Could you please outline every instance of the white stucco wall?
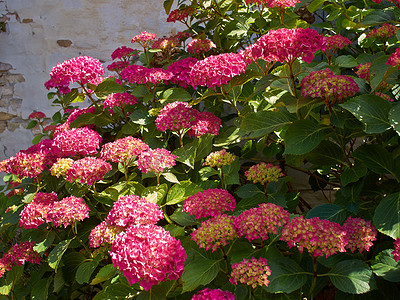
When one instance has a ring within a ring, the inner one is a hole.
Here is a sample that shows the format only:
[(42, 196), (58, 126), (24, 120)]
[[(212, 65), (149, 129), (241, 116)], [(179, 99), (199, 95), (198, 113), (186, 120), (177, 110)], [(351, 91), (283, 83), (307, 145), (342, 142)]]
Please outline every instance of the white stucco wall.
[[(0, 62), (7, 65), (0, 67), (0, 76), (5, 74), (0, 90), (1, 103), (0, 108), (0, 160), (13, 156), (17, 152), (30, 146), (33, 137), (32, 133), (24, 128), (28, 122), (28, 115), (33, 111), (43, 111), (50, 117), (55, 110), (47, 99), (47, 91), (42, 84), (49, 79), (50, 69), (61, 61), (82, 55), (88, 55), (104, 61), (106, 66), (110, 63), (112, 51), (123, 45), (135, 48), (140, 46), (130, 44), (131, 38), (142, 31), (155, 32), (160, 37), (169, 33), (179, 31), (176, 23), (166, 23), (167, 16), (163, 10), (163, 0), (0, 0), (0, 17), (7, 22), (7, 32), (0, 32)], [(68, 40), (72, 42), (70, 46), (64, 47), (59, 45), (58, 40)], [(13, 74), (19, 74), (17, 79), (6, 79)]]

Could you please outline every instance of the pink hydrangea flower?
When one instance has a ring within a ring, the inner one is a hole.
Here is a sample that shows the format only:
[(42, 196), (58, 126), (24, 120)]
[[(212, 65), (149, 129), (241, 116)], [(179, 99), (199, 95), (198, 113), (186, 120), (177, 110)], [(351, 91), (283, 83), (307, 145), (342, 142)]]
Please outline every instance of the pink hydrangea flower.
[(108, 221), (106, 220), (97, 225), (93, 230), (92, 228), (91, 232), (88, 237), (89, 241), (89, 247), (93, 248), (97, 248), (106, 244), (111, 244), (115, 237), (122, 232), (125, 228), (123, 227), (116, 226), (110, 225)]
[(238, 235), (234, 225), (234, 217), (227, 215), (219, 215), (215, 217), (202, 222), (199, 228), (191, 233), (191, 239), (196, 242), (199, 248), (204, 248), (207, 250), (211, 249), (213, 252), (219, 248), (227, 245), (231, 241), (238, 237)]
[(325, 49), (325, 51), (335, 51), (338, 49), (343, 49), (346, 45), (350, 45), (352, 43), (351, 42), (348, 38), (344, 37), (339, 34), (336, 35), (324, 37)]
[(245, 62), (250, 65), (253, 61), (258, 61), (256, 60), (261, 59), (267, 62), (272, 62), (275, 58), (273, 55), (272, 56), (266, 47), (265, 49), (260, 45), (256, 43), (251, 45), (250, 45), (240, 52), (240, 54)]
[(391, 55), (388, 60), (386, 64), (388, 65), (397, 66), (398, 66), (400, 70), (400, 48), (397, 48), (395, 52), (391, 54)]
[(54, 137), (53, 143), (53, 147), (60, 152), (60, 156), (71, 156), (80, 155), (84, 156), (89, 155), (93, 155), (97, 154), (97, 150), (102, 139), (97, 132), (86, 127), (80, 128), (75, 128), (68, 130), (63, 131), (58, 134)]
[(230, 165), (236, 160), (237, 156), (231, 153), (226, 151), (226, 149), (222, 149), (222, 150), (210, 153), (206, 158), (204, 164), (203, 162), (203, 166), (209, 165), (207, 166), (221, 168), (224, 166)]
[(153, 150), (152, 149), (142, 152), (138, 157), (138, 167), (140, 171), (144, 173), (153, 172), (157, 174), (162, 173), (166, 169), (171, 167), (175, 165), (175, 159), (178, 157), (172, 154), (167, 149), (159, 148)]
[(207, 39), (193, 39), (192, 41), (188, 43), (187, 48), (187, 52), (194, 54), (195, 53), (203, 53), (207, 52), (212, 48), (216, 48), (216, 45), (211, 41)]
[(58, 201), (57, 194), (53, 192), (51, 193), (44, 193), (40, 192), (35, 195), (33, 199), (28, 205), (24, 207), (20, 214), (19, 225), (25, 229), (34, 228), (38, 228), (42, 224), (50, 220), (48, 216), (49, 211), (51, 211), (53, 204)]
[(353, 252), (358, 249), (361, 252), (365, 250), (368, 251), (373, 244), (372, 242), (376, 240), (377, 232), (375, 227), (371, 225), (371, 221), (366, 221), (360, 218), (353, 218), (349, 217), (343, 225), (343, 229), (346, 233), (347, 244), (345, 247)]
[(392, 255), (394, 260), (397, 262), (400, 261), (400, 238), (397, 238), (395, 242), (394, 243), (394, 251), (391, 252)]
[(203, 60), (199, 60), (193, 67), (190, 73), (191, 82), (193, 86), (203, 85), (209, 87), (218, 87), (229, 82), (234, 76), (244, 73), (246, 70), (246, 64), (240, 54), (232, 53), (225, 53), (220, 55), (212, 56), (208, 57)]
[(314, 53), (319, 50), (324, 50), (324, 39), (316, 30), (308, 28), (297, 28), (293, 29), (282, 28), (275, 30), (271, 30), (257, 40), (255, 50), (259, 52), (257, 56), (267, 57), (275, 61), (291, 63), (298, 58), (302, 58), (305, 62), (310, 63), (314, 58)]
[(258, 286), (268, 286), (269, 282), (268, 278), (271, 274), (271, 271), (267, 264), (267, 260), (261, 257), (258, 259), (252, 257), (250, 261), (246, 259), (238, 263), (233, 263), (232, 268), (231, 277), (229, 281), (233, 284), (237, 285), (239, 283), (245, 284), (250, 286), (254, 289)]
[(186, 129), (190, 128), (196, 123), (194, 123), (199, 114), (199, 112), (191, 107), (192, 106), (185, 102), (176, 101), (168, 104), (162, 109), (161, 109), (155, 121), (158, 130), (164, 132), (168, 129), (177, 132)]
[(154, 41), (151, 47), (153, 49), (160, 49), (165, 50), (174, 48), (178, 47), (180, 42), (178, 38), (174, 37), (169, 37), (165, 38), (161, 38)]
[(189, 58), (182, 59), (172, 63), (172, 64), (168, 66), (167, 71), (171, 73), (172, 75), (171, 80), (170, 78), (169, 83), (173, 83), (186, 89), (187, 87), (192, 85), (192, 83), (190, 77), (190, 72), (192, 68), (196, 63), (198, 61), (197, 59), (192, 57), (187, 57)]
[(254, 183), (260, 182), (262, 184), (266, 184), (273, 181), (277, 182), (280, 177), (284, 176), (280, 167), (279, 166), (275, 166), (272, 164), (267, 164), (264, 162), (259, 163), (261, 164), (257, 164), (250, 167), (245, 173), (247, 180), (251, 181)]
[(84, 220), (84, 219), (89, 217), (89, 212), (90, 210), (88, 206), (82, 198), (72, 196), (64, 198), (60, 201), (54, 202), (49, 212), (48, 213), (48, 217), (52, 222), (55, 227), (63, 225), (65, 229), (68, 225), (73, 225), (75, 222)]
[(124, 58), (131, 56), (133, 52), (138, 51), (135, 49), (133, 49), (129, 47), (124, 46), (118, 47), (120, 48), (115, 49), (111, 55), (112, 60)]
[(222, 214), (226, 211), (233, 211), (236, 205), (235, 199), (228, 191), (221, 189), (209, 189), (204, 191), (199, 192), (191, 196), (184, 200), (183, 211), (188, 212), (189, 215), (194, 215), (196, 219), (204, 217), (212, 217), (217, 216)]
[(70, 158), (59, 158), (52, 166), (50, 169), (50, 174), (58, 178), (61, 176), (63, 177), (67, 176), (68, 172), (68, 171), (72, 166), (74, 162), (74, 160)]
[(42, 119), (46, 117), (46, 114), (42, 112), (38, 111), (34, 111), (36, 112), (32, 112), (28, 117), (30, 119)]
[(144, 42), (148, 41), (153, 40), (156, 38), (156, 34), (154, 33), (149, 33), (145, 31), (143, 32), (141, 32), (141, 34), (134, 36), (131, 40), (132, 43), (138, 42)]
[(107, 68), (110, 71), (114, 71), (118, 72), (123, 70), (124, 69), (128, 66), (128, 63), (123, 61), (117, 61), (108, 65)]
[(191, 299), (192, 300), (236, 300), (235, 295), (228, 291), (223, 291), (220, 289), (212, 289), (206, 288), (202, 290), (201, 290), (194, 295)]
[(140, 285), (145, 290), (149, 290), (152, 286), (157, 284), (161, 281), (178, 279), (182, 275), (184, 268), (184, 263), (187, 256), (185, 251), (180, 242), (170, 235), (169, 232), (158, 226), (152, 224), (148, 225), (139, 225), (131, 226), (121, 233), (114, 239), (110, 253), (109, 251), (114, 266), (119, 268), (119, 269), (127, 279), (129, 284), (133, 284), (140, 281)]
[(35, 242), (28, 242), (26, 241), (19, 244), (16, 244), (4, 254), (2, 258), (0, 258), (0, 278), (3, 277), (4, 273), (11, 270), (13, 266), (17, 265), (22, 265), (27, 262), (31, 263), (40, 264), (41, 258), (37, 252), (33, 250)]
[(390, 97), (392, 96), (379, 92), (375, 92), (374, 94), (388, 101), (389, 102), (394, 102), (395, 100)]
[(138, 138), (134, 138), (131, 136), (124, 137), (126, 138), (119, 139), (114, 142), (111, 142), (104, 144), (100, 152), (100, 158), (104, 160), (113, 162), (117, 163), (120, 162), (126, 165), (128, 163), (142, 152), (150, 149), (148, 145)]
[(107, 96), (107, 97), (103, 104), (105, 109), (107, 107), (113, 108), (116, 107), (124, 108), (127, 105), (133, 105), (138, 103), (138, 99), (132, 95), (127, 92), (123, 92), (125, 93), (113, 93)]
[(57, 88), (62, 93), (67, 93), (70, 91), (69, 86), (71, 83), (78, 82), (82, 84), (86, 84), (91, 80), (96, 78), (104, 73), (104, 69), (102, 66), (100, 61), (91, 57), (87, 56), (81, 56), (63, 62), (54, 67), (51, 71), (50, 74), (51, 79), (44, 84), (47, 89), (53, 88)]
[(84, 158), (74, 161), (72, 165), (68, 170), (66, 177), (67, 182), (73, 182), (77, 180), (81, 183), (86, 183), (89, 185), (91, 185), (103, 178), (105, 174), (111, 170), (112, 166), (108, 163), (101, 159), (93, 157), (84, 157)]
[(148, 201), (144, 198), (134, 195), (120, 197), (114, 204), (107, 217), (106, 221), (112, 226), (127, 227), (127, 226), (140, 224), (145, 225), (150, 224), (154, 224), (164, 217), (164, 215), (157, 204)]
[(243, 236), (250, 241), (257, 239), (265, 240), (269, 239), (269, 234), (273, 233), (276, 234), (278, 233), (277, 228), (283, 226), (289, 222), (290, 218), (290, 213), (281, 207), (276, 205), (272, 203), (261, 203), (258, 207), (247, 210), (241, 213), (235, 220), (235, 226), (240, 237)]
[(303, 216), (298, 216), (285, 225), (282, 230), (280, 239), (286, 242), (290, 248), (293, 247), (297, 247), (301, 253), (305, 249), (315, 257), (324, 256), (328, 257), (338, 252), (346, 252), (345, 247), (347, 243), (346, 237), (346, 233), (339, 224), (325, 220), (320, 219), (317, 217), (305, 220)]
[(188, 18), (190, 16), (195, 12), (194, 8), (190, 7), (185, 7), (185, 8), (173, 10), (169, 13), (167, 20), (167, 22), (173, 22), (175, 23), (176, 21), (185, 22)]
[(128, 81), (130, 83), (142, 84), (146, 84), (150, 83), (157, 84), (163, 81), (167, 81), (171, 79), (173, 75), (169, 72), (163, 69), (159, 68), (147, 68), (142, 66), (134, 65), (130, 65), (124, 69), (121, 73), (121, 78)]
[(187, 132), (188, 136), (192, 136), (197, 137), (207, 134), (218, 135), (219, 131), (222, 126), (221, 123), (221, 119), (215, 116), (213, 113), (204, 111), (206, 112), (199, 112), (195, 120), (193, 125), (189, 131)]
[(368, 63), (364, 64), (359, 64), (357, 67), (357, 71), (355, 72), (359, 77), (368, 81), (370, 81), (370, 75), (369, 71), (372, 64), (373, 63)]
[(278, 7), (282, 9), (289, 7), (293, 7), (297, 4), (295, 3), (300, 3), (300, 0), (246, 0), (246, 3), (249, 4), (263, 4), (267, 7), (271, 8), (276, 7)]
[(372, 29), (366, 36), (366, 38), (372, 37), (384, 39), (387, 39), (395, 35), (397, 30), (398, 30), (398, 27), (395, 26), (387, 23), (381, 25), (381, 27)]

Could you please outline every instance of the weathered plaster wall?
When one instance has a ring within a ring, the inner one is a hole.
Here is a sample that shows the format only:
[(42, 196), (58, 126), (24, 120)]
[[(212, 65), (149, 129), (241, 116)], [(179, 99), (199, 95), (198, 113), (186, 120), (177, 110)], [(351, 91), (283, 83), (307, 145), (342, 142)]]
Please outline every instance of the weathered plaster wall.
[(130, 41), (133, 36), (143, 31), (154, 32), (161, 36), (177, 31), (177, 25), (173, 23), (166, 23), (166, 15), (162, 6), (163, 0), (0, 0), (0, 21), (6, 21), (6, 32), (0, 32), (0, 160), (13, 156), (17, 152), (30, 146), (33, 134), (24, 128), (28, 123), (28, 115), (33, 111), (43, 111), (50, 117), (55, 110), (47, 99), (47, 91), (42, 84), (49, 79), (50, 69), (61, 61), (82, 55), (88, 55), (99, 59), (107, 65), (111, 60), (110, 55), (114, 49), (122, 45), (131, 46)]

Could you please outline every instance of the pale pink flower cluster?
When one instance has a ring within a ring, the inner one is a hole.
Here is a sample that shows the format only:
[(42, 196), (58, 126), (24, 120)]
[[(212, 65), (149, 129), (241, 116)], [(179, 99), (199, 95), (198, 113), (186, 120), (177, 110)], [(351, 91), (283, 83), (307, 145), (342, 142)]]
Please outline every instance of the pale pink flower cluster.
[(84, 156), (89, 155), (93, 155), (97, 154), (101, 140), (102, 140), (100, 136), (97, 132), (86, 127), (80, 128), (75, 128), (68, 130), (63, 131), (59, 133), (55, 136), (53, 140), (53, 144), (54, 148), (60, 152), (60, 156), (72, 156), (79, 155)]
[(83, 199), (74, 196), (70, 196), (62, 199), (61, 201), (55, 201), (51, 207), (46, 217), (51, 220), (53, 224), (53, 226), (58, 227), (63, 225), (65, 229), (68, 225), (73, 225), (77, 221), (81, 221), (85, 219), (85, 218), (89, 218), (89, 213), (90, 209)]
[(159, 68), (147, 68), (142, 66), (136, 65), (130, 65), (124, 69), (121, 73), (121, 78), (128, 81), (130, 83), (142, 84), (146, 84), (150, 83), (157, 84), (163, 81), (167, 81), (171, 79), (173, 75), (169, 72), (163, 69)]
[(153, 49), (160, 49), (165, 50), (174, 48), (179, 46), (180, 41), (179, 40), (179, 39), (173, 36), (172, 37), (162, 38), (158, 39), (154, 41), (151, 47)]
[(234, 76), (244, 73), (246, 70), (246, 64), (241, 55), (234, 53), (226, 53), (208, 57), (203, 60), (199, 60), (193, 67), (190, 73), (190, 76), (192, 84), (195, 87), (199, 85), (210, 87), (218, 87), (229, 82)]
[(376, 240), (377, 232), (374, 226), (371, 225), (371, 221), (366, 221), (360, 218), (353, 218), (349, 217), (345, 222), (342, 227), (346, 233), (346, 237), (347, 243), (345, 247), (353, 252), (358, 249), (360, 253), (364, 251), (364, 250), (368, 251), (373, 244), (372, 242)]
[(328, 257), (338, 252), (346, 252), (345, 247), (347, 243), (345, 230), (339, 224), (318, 218), (304, 219), (303, 215), (296, 217), (283, 227), (281, 234), (281, 240), (286, 242), (290, 248), (293, 247), (297, 247), (301, 253), (306, 248), (309, 253), (315, 257), (327, 255), (325, 256)]
[(138, 103), (138, 99), (129, 93), (127, 92), (123, 92), (125, 93), (113, 93), (107, 96), (107, 97), (103, 104), (105, 109), (107, 107), (113, 108), (116, 107), (124, 108), (127, 105), (134, 105)]
[(47, 89), (53, 88), (57, 88), (62, 93), (66, 93), (70, 92), (69, 87), (70, 83), (78, 82), (81, 84), (85, 84), (99, 76), (100, 76), (104, 73), (104, 69), (101, 64), (100, 60), (87, 56), (80, 56), (60, 63), (51, 70), (50, 75), (51, 79), (44, 84)]
[(101, 159), (93, 157), (84, 157), (84, 158), (74, 161), (71, 167), (68, 171), (65, 179), (69, 182), (79, 181), (81, 183), (86, 183), (89, 185), (91, 185), (103, 178), (105, 174), (111, 170), (112, 168), (111, 164), (108, 163)]
[(344, 75), (336, 75), (329, 69), (323, 69), (325, 70), (315, 71), (311, 72), (308, 76), (304, 77), (301, 82), (301, 92), (303, 97), (322, 98), (330, 108), (335, 102), (340, 102), (344, 99), (355, 95), (359, 91), (359, 87), (352, 77)]
[(236, 300), (235, 295), (228, 291), (223, 291), (220, 289), (212, 289), (206, 288), (202, 290), (201, 290), (194, 295), (191, 299), (192, 300)]
[(164, 132), (168, 129), (172, 131), (179, 131), (183, 129), (187, 129), (192, 127), (198, 115), (198, 110), (193, 109), (191, 105), (185, 102), (176, 101), (168, 104), (162, 109), (161, 109), (155, 121), (158, 130)]
[(100, 158), (104, 160), (113, 162), (118, 163), (120, 162), (126, 165), (128, 163), (142, 152), (150, 149), (149, 146), (139, 139), (131, 136), (127, 136), (127, 137), (117, 140), (113, 142), (109, 142), (102, 146), (100, 153)]
[(297, 28), (293, 29), (282, 28), (275, 30), (271, 30), (256, 41), (255, 46), (252, 46), (251, 51), (253, 59), (261, 58), (267, 61), (275, 61), (291, 63), (298, 58), (302, 58), (305, 62), (310, 63), (314, 58), (314, 54), (316, 51), (325, 49), (324, 42), (324, 37), (318, 34), (316, 30), (308, 28)]
[(209, 189), (204, 191), (199, 192), (191, 196), (184, 200), (183, 209), (186, 212), (190, 215), (194, 215), (196, 219), (204, 217), (212, 217), (217, 216), (222, 214), (226, 211), (233, 211), (236, 205), (235, 199), (228, 191), (221, 189)]
[(114, 204), (107, 217), (106, 220), (111, 226), (127, 227), (133, 225), (140, 224), (144, 225), (157, 223), (164, 216), (158, 205), (154, 203), (148, 201), (144, 198), (135, 195), (121, 196)]
[(139, 34), (135, 36), (131, 39), (131, 43), (138, 43), (145, 49), (149, 48), (148, 47), (152, 42), (157, 37), (155, 33), (149, 33), (144, 31)]
[(35, 195), (33, 199), (28, 205), (24, 207), (20, 214), (19, 225), (25, 229), (34, 228), (38, 228), (41, 224), (52, 221), (48, 218), (48, 214), (53, 205), (58, 199), (56, 192), (48, 193), (39, 192)]
[(205, 39), (193, 39), (192, 41), (188, 43), (187, 48), (187, 52), (194, 54), (195, 53), (203, 53), (207, 52), (212, 48), (216, 48), (216, 46), (211, 40)]
[(205, 134), (218, 135), (219, 131), (222, 126), (221, 123), (221, 119), (217, 117), (212, 113), (210, 112), (205, 111), (203, 112), (198, 112), (195, 120), (193, 125), (189, 131), (187, 132), (188, 136), (192, 136), (197, 137), (201, 136)]
[(209, 165), (207, 166), (221, 168), (224, 166), (226, 166), (230, 165), (236, 160), (237, 156), (231, 153), (226, 151), (226, 149), (221, 149), (223, 150), (213, 152), (211, 153), (207, 156), (203, 165), (204, 166)]
[(383, 23), (381, 27), (372, 29), (366, 36), (367, 38), (371, 37), (375, 37), (385, 39), (387, 39), (395, 35), (397, 30), (398, 30), (398, 27), (395, 26), (387, 23)]
[(111, 224), (105, 220), (95, 227), (90, 233), (88, 238), (89, 240), (89, 247), (93, 248), (97, 248), (106, 244), (111, 244), (117, 235), (121, 233), (124, 229), (123, 227), (109, 225)]
[(276, 205), (272, 203), (261, 203), (258, 207), (252, 208), (241, 213), (235, 220), (235, 226), (240, 237), (244, 236), (244, 237), (250, 241), (257, 239), (265, 240), (269, 239), (269, 234), (271, 233), (278, 234), (277, 228), (283, 226), (289, 222), (290, 218), (290, 213), (281, 207)]
[(129, 47), (124, 46), (118, 47), (120, 48), (115, 49), (111, 55), (112, 60), (124, 58), (131, 56), (133, 52), (138, 51), (135, 49), (133, 49)]
[(251, 3), (258, 4), (263, 4), (267, 7), (271, 8), (276, 7), (285, 8), (290, 7), (294, 7), (296, 4), (302, 2), (299, 0), (246, 0), (247, 5), (248, 4), (253, 4)]
[(190, 72), (193, 66), (197, 63), (198, 59), (191, 57), (187, 57), (189, 58), (182, 59), (172, 63), (172, 64), (168, 66), (167, 71), (169, 72), (173, 75), (169, 81), (169, 83), (173, 83), (186, 89), (187, 87), (192, 85), (190, 77)]
[(395, 52), (391, 54), (391, 55), (388, 60), (386, 64), (394, 66), (398, 66), (400, 70), (400, 48), (397, 48)]
[(268, 278), (271, 274), (271, 271), (267, 264), (267, 260), (261, 257), (258, 259), (252, 257), (250, 261), (246, 259), (238, 263), (233, 263), (232, 268), (231, 277), (229, 281), (233, 284), (237, 285), (239, 283), (245, 284), (250, 286), (254, 289), (258, 286), (268, 286), (269, 282)]
[(40, 264), (41, 258), (37, 252), (33, 250), (35, 242), (30, 242), (26, 241), (19, 244), (16, 244), (4, 254), (2, 258), (0, 258), (0, 278), (3, 277), (4, 273), (11, 270), (13, 266), (17, 265), (22, 265), (27, 262), (31, 263)]
[(191, 233), (191, 239), (196, 242), (199, 248), (204, 248), (207, 250), (211, 249), (213, 252), (219, 248), (227, 245), (231, 241), (239, 237), (237, 233), (236, 229), (234, 225), (234, 216), (230, 216), (225, 214), (221, 214), (202, 222), (199, 228)]
[(169, 13), (167, 20), (167, 22), (173, 22), (175, 23), (176, 21), (185, 22), (189, 16), (191, 16), (194, 12), (195, 11), (194, 8), (190, 7), (185, 7), (185, 8), (173, 10)]
[(140, 281), (140, 285), (145, 290), (149, 290), (152, 286), (157, 284), (161, 281), (172, 280), (176, 280), (182, 275), (184, 268), (184, 263), (187, 255), (180, 241), (171, 236), (169, 232), (158, 226), (151, 224), (149, 225), (136, 225), (128, 227), (125, 231), (119, 234), (112, 243), (111, 251), (109, 251), (114, 266), (119, 268), (119, 269), (127, 279), (129, 284), (133, 284)]
[(260, 182), (262, 184), (266, 184), (273, 181), (278, 181), (278, 179), (284, 175), (282, 172), (281, 168), (270, 163), (266, 164), (265, 162), (261, 162), (260, 164), (257, 164), (250, 167), (245, 173), (247, 180), (251, 181), (254, 183)]
[(74, 162), (74, 160), (70, 158), (58, 158), (56, 162), (54, 163), (50, 169), (50, 174), (58, 178), (61, 176), (63, 177), (67, 176), (68, 172), (68, 171), (72, 166)]
[(370, 73), (369, 73), (372, 63), (367, 63), (365, 64), (359, 64), (357, 67), (357, 71), (355, 72), (359, 77), (368, 81), (370, 81)]
[(394, 243), (394, 251), (391, 252), (392, 255), (394, 260), (397, 262), (400, 261), (400, 238), (397, 238), (395, 242)]
[(138, 157), (138, 167), (140, 171), (144, 173), (153, 172), (157, 174), (161, 173), (165, 170), (175, 165), (175, 159), (178, 157), (174, 155), (166, 149), (160, 148), (155, 149), (150, 149), (141, 153)]

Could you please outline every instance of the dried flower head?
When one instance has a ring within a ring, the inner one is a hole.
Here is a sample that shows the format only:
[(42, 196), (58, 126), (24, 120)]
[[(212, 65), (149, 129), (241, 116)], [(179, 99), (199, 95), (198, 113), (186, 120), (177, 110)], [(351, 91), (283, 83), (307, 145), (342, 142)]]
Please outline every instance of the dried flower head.
[(228, 291), (223, 291), (220, 289), (212, 289), (206, 288), (202, 290), (201, 290), (194, 295), (191, 299), (192, 300), (236, 300), (235, 295)]
[(55, 227), (63, 225), (65, 229), (68, 225), (73, 225), (75, 222), (84, 220), (84, 219), (89, 217), (89, 212), (90, 210), (87, 204), (85, 204), (83, 199), (76, 197), (73, 196), (64, 198), (60, 201), (54, 202), (48, 214), (48, 219), (50, 219)]
[(104, 177), (104, 175), (112, 169), (112, 166), (108, 163), (101, 159), (93, 157), (86, 157), (81, 159), (74, 161), (72, 165), (68, 170), (66, 177), (66, 180), (70, 182), (77, 180), (81, 183), (86, 183), (91, 186), (94, 182), (98, 181)]
[(284, 176), (280, 167), (279, 166), (275, 166), (272, 164), (267, 164), (264, 162), (259, 163), (261, 164), (257, 164), (250, 167), (245, 173), (247, 180), (251, 181), (254, 183), (260, 182), (262, 184), (266, 184), (273, 181), (277, 182), (280, 177)]
[(138, 167), (140, 171), (144, 173), (153, 172), (157, 174), (162, 173), (166, 169), (171, 167), (175, 165), (175, 159), (178, 157), (172, 154), (167, 149), (159, 148), (153, 150), (152, 149), (142, 152), (138, 157)]
[(224, 166), (226, 166), (230, 165), (236, 160), (237, 156), (231, 153), (226, 151), (226, 149), (221, 149), (223, 150), (213, 152), (211, 153), (207, 156), (203, 165), (204, 166), (209, 165), (207, 166), (221, 168)]
[(353, 218), (349, 217), (343, 225), (343, 229), (346, 233), (347, 244), (345, 247), (353, 252), (358, 249), (362, 253), (365, 249), (367, 252), (373, 244), (372, 242), (376, 240), (377, 232), (375, 227), (371, 225), (371, 221), (366, 221), (360, 218)]
[(178, 47), (180, 42), (178, 38), (174, 37), (167, 37), (165, 38), (160, 38), (154, 41), (151, 47), (153, 49), (159, 49), (166, 50)]
[(138, 138), (134, 138), (131, 136), (124, 137), (126, 138), (119, 139), (114, 142), (106, 143), (102, 148), (100, 152), (100, 158), (107, 161), (116, 162), (116, 163), (120, 162), (126, 165), (130, 163), (130, 161), (138, 156), (142, 152), (150, 149), (148, 145)]
[(250, 286), (254, 289), (258, 286), (268, 286), (269, 282), (268, 278), (271, 274), (271, 271), (267, 264), (267, 260), (261, 257), (258, 259), (252, 257), (250, 261), (246, 259), (238, 263), (233, 263), (232, 268), (231, 277), (229, 281), (235, 285), (239, 283), (245, 284)]

